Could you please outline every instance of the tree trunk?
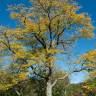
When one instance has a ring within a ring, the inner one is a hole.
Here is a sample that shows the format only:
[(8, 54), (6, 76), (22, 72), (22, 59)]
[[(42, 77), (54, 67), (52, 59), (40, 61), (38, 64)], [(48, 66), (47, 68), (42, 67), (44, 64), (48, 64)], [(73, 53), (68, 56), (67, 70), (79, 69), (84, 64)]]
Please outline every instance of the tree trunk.
[(46, 96), (52, 96), (52, 87), (51, 80), (49, 80), (47, 81), (46, 90)]

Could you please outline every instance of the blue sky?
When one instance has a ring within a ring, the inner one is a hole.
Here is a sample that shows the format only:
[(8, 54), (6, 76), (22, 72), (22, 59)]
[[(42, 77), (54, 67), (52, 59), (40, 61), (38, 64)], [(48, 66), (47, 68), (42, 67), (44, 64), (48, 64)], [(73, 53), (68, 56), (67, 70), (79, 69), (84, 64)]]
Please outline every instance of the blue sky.
[[(9, 13), (7, 9), (7, 6), (11, 4), (16, 4), (23, 3), (27, 5), (29, 4), (28, 1), (29, 0), (0, 0), (0, 24), (5, 26), (14, 27), (15, 27), (16, 23), (15, 21), (11, 20), (10, 15), (9, 17)], [(96, 6), (95, 8), (96, 4), (96, 0), (77, 0), (79, 4), (81, 7), (80, 11), (78, 12), (87, 12), (91, 17), (95, 27), (96, 23)], [(78, 54), (81, 54), (86, 52), (90, 50), (95, 48), (96, 47), (95, 42), (96, 40), (94, 39), (88, 40), (84, 39), (80, 39), (77, 43), (76, 46), (75, 50), (76, 49), (74, 52)]]
[[(81, 6), (80, 12), (85, 12), (89, 14), (89, 15), (92, 19), (94, 26), (96, 26), (96, 0), (77, 0), (78, 2)], [(77, 45), (76, 48), (77, 53), (81, 54), (87, 52), (88, 51), (96, 48), (95, 41), (96, 43), (96, 39), (92, 38), (94, 39), (82, 39), (78, 41), (76, 45)], [(95, 32), (96, 32), (96, 31), (95, 30)], [(79, 51), (78, 52), (78, 50), (79, 50)]]
[[(27, 5), (29, 4), (28, 1), (29, 0), (0, 0), (0, 25), (12, 27), (15, 27), (16, 23), (15, 21), (12, 21), (9, 15), (9, 13), (7, 9), (7, 5), (14, 4), (16, 4), (23, 3)], [(79, 12), (86, 12), (91, 16), (94, 26), (96, 26), (96, 0), (77, 0), (78, 4), (82, 7), (81, 8)], [(96, 48), (96, 43), (95, 45), (96, 39), (89, 39), (91, 40), (85, 39), (80, 39), (76, 44), (74, 53), (77, 54), (81, 55), (82, 54), (88, 51)], [(82, 81), (87, 73), (85, 72), (85, 74), (83, 74), (84, 72), (82, 73), (83, 72), (79, 73), (72, 74), (71, 78), (71, 82), (76, 82), (74, 83)], [(64, 63), (61, 63), (61, 67), (63, 64)], [(7, 61), (6, 63), (8, 63)]]
[[(77, 0), (79, 4), (81, 7), (80, 11), (78, 12), (87, 12), (92, 19), (94, 26), (96, 26), (96, 0)], [(75, 49), (76, 54), (82, 54), (90, 50), (95, 49), (96, 49), (96, 44), (95, 46), (96, 42), (96, 39), (88, 39), (90, 40), (86, 39), (88, 40), (84, 39), (80, 39), (82, 40), (78, 40), (78, 41), (75, 48), (76, 50)], [(88, 78), (88, 73), (86, 71), (82, 71), (84, 72), (75, 73), (70, 76), (71, 82), (72, 83), (76, 83), (81, 82), (87, 78)]]
[(15, 5), (21, 3), (28, 5), (29, 5), (28, 0), (0, 0), (0, 14), (1, 12), (0, 17), (0, 24), (3, 25), (11, 27), (15, 27), (16, 23), (15, 21), (11, 20), (10, 15), (9, 17), (9, 13), (7, 9), (8, 5)]

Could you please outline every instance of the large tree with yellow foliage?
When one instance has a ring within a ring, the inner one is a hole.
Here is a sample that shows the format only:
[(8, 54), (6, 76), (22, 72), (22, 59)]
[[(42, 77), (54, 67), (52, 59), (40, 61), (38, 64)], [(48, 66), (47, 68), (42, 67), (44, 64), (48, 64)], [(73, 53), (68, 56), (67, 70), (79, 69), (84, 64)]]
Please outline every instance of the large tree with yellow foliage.
[(52, 89), (58, 80), (66, 78), (67, 75), (60, 76), (54, 79), (53, 76), (56, 63), (56, 56), (59, 54), (63, 54), (67, 53), (69, 47), (77, 40), (81, 38), (91, 38), (95, 35), (94, 34), (93, 32), (94, 28), (92, 24), (91, 19), (86, 13), (77, 13), (78, 9), (79, 11), (79, 6), (74, 1), (70, 0), (30, 0), (31, 6), (18, 5), (16, 6), (9, 6), (10, 14), (11, 18), (19, 22), (18, 23), (16, 27), (17, 28), (3, 28), (0, 33), (0, 52), (2, 57), (3, 55), (7, 53), (13, 60), (11, 67), (13, 69), (12, 73), (13, 72), (17, 79), (15, 80), (24, 80), (29, 77), (28, 76), (28, 74), (31, 74), (30, 78), (31, 77), (35, 76), (35, 78), (40, 79), (44, 79), (46, 82), (46, 96), (52, 96)]

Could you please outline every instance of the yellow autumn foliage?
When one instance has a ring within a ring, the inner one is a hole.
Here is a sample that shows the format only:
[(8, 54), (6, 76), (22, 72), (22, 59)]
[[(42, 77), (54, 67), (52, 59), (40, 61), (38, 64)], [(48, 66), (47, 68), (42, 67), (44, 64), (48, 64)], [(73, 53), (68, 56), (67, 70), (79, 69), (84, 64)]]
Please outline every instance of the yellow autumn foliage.
[(85, 37), (90, 38), (94, 37), (94, 34), (87, 29), (85, 28), (78, 31), (82, 32), (81, 33), (81, 36)]
[(22, 44), (18, 43), (14, 43), (10, 44), (11, 48), (14, 49), (23, 49), (23, 48)]
[(94, 59), (95, 56), (96, 58), (96, 50), (91, 50), (93, 51), (90, 51), (82, 56), (84, 57), (84, 58), (88, 60)]
[(27, 77), (28, 73), (24, 73), (26, 72), (22, 73), (24, 72), (20, 73), (19, 73), (17, 77), (18, 79), (23, 80), (27, 79)]
[[(45, 67), (48, 67), (53, 68), (55, 63), (57, 59), (55, 58), (57, 54), (60, 54), (66, 50), (59, 50), (62, 49), (69, 48), (71, 44), (68, 45), (68, 48), (67, 45), (69, 43), (71, 42), (72, 39), (72, 45), (74, 40), (75, 41), (79, 39), (78, 37), (90, 38), (94, 36), (94, 28), (91, 22), (91, 18), (87, 16), (83, 13), (77, 14), (77, 12), (79, 8), (79, 6), (71, 3), (69, 1), (71, 0), (29, 0), (32, 1), (33, 6), (27, 7), (30, 9), (27, 9), (24, 5), (24, 8), (20, 9), (15, 12), (12, 12), (10, 15), (12, 19), (14, 19), (18, 20), (20, 24), (17, 26), (20, 26), (12, 29), (10, 28), (9, 27), (7, 31), (6, 29), (6, 34), (7, 38), (5, 38), (5, 41), (10, 45), (10, 49), (12, 49), (15, 53), (11, 55), (13, 59), (14, 62), (15, 60), (17, 64), (14, 63), (13, 68), (14, 69), (22, 68), (20, 71), (21, 73), (17, 73), (15, 77), (16, 77), (16, 80), (12, 78), (11, 79), (11, 83), (8, 82), (7, 84), (0, 85), (1, 89), (5, 89), (9, 88), (15, 84), (19, 81), (24, 80), (26, 80), (29, 73), (27, 73), (23, 68), (25, 69), (27, 69), (34, 64), (35, 65), (40, 64)], [(96, 60), (93, 58), (96, 58), (96, 49), (95, 51), (91, 51), (83, 55), (82, 58), (88, 60), (89, 62), (91, 61), (96, 63)], [(6, 48), (3, 43), (0, 43), (1, 49), (0, 47), (0, 51), (1, 51)], [(89, 63), (88, 62), (87, 66), (96, 66), (96, 65)], [(71, 30), (75, 25), (77, 27), (72, 30)], [(6, 78), (8, 76), (4, 73), (3, 73)], [(2, 71), (0, 74), (1, 78), (2, 76)], [(28, 48), (29, 49), (25, 48), (28, 44)], [(18, 62), (19, 60), (23, 61), (18, 63)], [(71, 39), (72, 35), (74, 37)], [(78, 32), (77, 35), (75, 32)], [(50, 75), (48, 78), (52, 76), (49, 74)], [(77, 36), (78, 34), (81, 36)], [(23, 70), (25, 72), (21, 72)], [(47, 70), (46, 73), (48, 73)], [(95, 74), (93, 73), (92, 73), (93, 75)], [(34, 5), (35, 3), (35, 7)]]
[(33, 62), (26, 64), (22, 64), (22, 68), (28, 68), (33, 65)]
[(21, 28), (17, 28), (15, 29), (7, 29), (6, 31), (6, 35), (9, 37), (13, 37), (18, 38), (18, 39), (23, 37), (23, 33)]
[(49, 54), (57, 54), (61, 52), (63, 52), (63, 50), (58, 50), (60, 49), (51, 48), (53, 49), (46, 49), (48, 55)]
[(38, 30), (38, 24), (34, 23), (33, 23), (30, 21), (26, 21), (25, 26), (25, 30), (28, 32), (37, 32)]
[(14, 54), (14, 59), (18, 58), (22, 58), (26, 57), (26, 52), (23, 50), (19, 50), (15, 53), (17, 54)]
[(16, 19), (17, 17), (21, 16), (21, 15), (15, 12), (12, 12), (10, 15), (12, 19)]
[(54, 57), (50, 57), (46, 58), (46, 61), (45, 61), (47, 64), (47, 66), (52, 67), (54, 62), (56, 61), (56, 58)]
[(92, 78), (95, 78), (96, 76), (96, 71), (91, 71), (93, 72), (90, 72), (89, 76)]
[[(92, 50), (88, 52), (81, 56), (82, 57), (78, 60), (80, 64), (81, 63), (83, 62), (83, 65), (89, 67), (89, 68), (93, 68), (96, 67), (96, 50)], [(92, 70), (93, 73), (92, 74), (95, 72), (93, 71)]]
[(12, 87), (12, 84), (0, 84), (0, 90), (3, 91), (7, 90)]
[(6, 70), (0, 70), (0, 91), (3, 91), (7, 90), (13, 86), (18, 83), (18, 80), (11, 75), (13, 74), (9, 74), (11, 73), (4, 71)]
[[(3, 44), (1, 39), (0, 44), (0, 52), (5, 51), (3, 50), (7, 49), (6, 45)], [(6, 42), (5, 41), (5, 43), (6, 43)]]

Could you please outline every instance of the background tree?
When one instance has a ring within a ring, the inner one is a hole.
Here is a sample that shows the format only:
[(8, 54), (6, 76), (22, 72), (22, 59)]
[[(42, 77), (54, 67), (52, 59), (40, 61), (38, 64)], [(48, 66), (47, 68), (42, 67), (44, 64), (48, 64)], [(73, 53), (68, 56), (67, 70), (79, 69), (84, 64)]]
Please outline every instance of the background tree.
[[(82, 38), (92, 38), (94, 35), (93, 31), (94, 27), (92, 26), (91, 19), (88, 15), (84, 13), (78, 14), (77, 12), (79, 8), (79, 7), (74, 1), (68, 0), (29, 0), (32, 4), (32, 6), (17, 5), (18, 6), (8, 6), (11, 11), (11, 17), (19, 22), (17, 27), (12, 29), (13, 28), (4, 28), (0, 33), (0, 51), (3, 57), (6, 52), (13, 60), (12, 64), (12, 68), (14, 69), (12, 73), (15, 74), (22, 80), (26, 79), (26, 77), (33, 77), (37, 79), (37, 80), (42, 79), (46, 81), (46, 96), (52, 96), (52, 90), (53, 86), (57, 83), (57, 81), (65, 78), (69, 75), (67, 74), (66, 74), (60, 77), (58, 77), (54, 79), (53, 76), (54, 72), (57, 58), (58, 60), (58, 55), (64, 54), (68, 52), (69, 48), (71, 48), (74, 42), (79, 39)], [(75, 70), (78, 71), (82, 71), (80, 70)]]
[(96, 50), (89, 50), (91, 51), (87, 52), (81, 56), (79, 62), (82, 66), (81, 70), (85, 70), (89, 72), (89, 79), (88, 77), (89, 80), (82, 84), (82, 87), (87, 94), (89, 96), (91, 95), (94, 96), (96, 95), (96, 87), (95, 89), (96, 82), (95, 84), (96, 80)]

